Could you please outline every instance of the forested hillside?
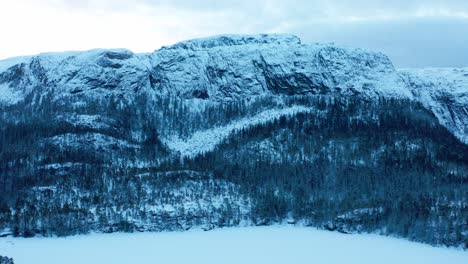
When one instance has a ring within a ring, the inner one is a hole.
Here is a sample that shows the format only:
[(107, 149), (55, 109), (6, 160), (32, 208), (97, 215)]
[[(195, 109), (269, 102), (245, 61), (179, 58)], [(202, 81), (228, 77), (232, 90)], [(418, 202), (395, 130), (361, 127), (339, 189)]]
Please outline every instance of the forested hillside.
[[(468, 147), (443, 126), (433, 114), (419, 103), (410, 100), (381, 97), (374, 100), (359, 96), (347, 97), (322, 95), (266, 96), (228, 102), (212, 102), (204, 100), (140, 95), (133, 100), (112, 96), (97, 100), (79, 97), (80, 102), (47, 100), (47, 95), (36, 103), (32, 97), (23, 103), (2, 107), (0, 142), (0, 228), (16, 236), (53, 235), (68, 235), (91, 232), (183, 230), (198, 226), (208, 229), (225, 226), (295, 223), (344, 232), (372, 232), (403, 237), (436, 245), (468, 246)], [(194, 138), (205, 144), (215, 141), (211, 148), (194, 149), (187, 155), (170, 147), (178, 145), (170, 141), (176, 138), (181, 142), (191, 142), (198, 131), (205, 131), (200, 135), (215, 135), (207, 138)]]

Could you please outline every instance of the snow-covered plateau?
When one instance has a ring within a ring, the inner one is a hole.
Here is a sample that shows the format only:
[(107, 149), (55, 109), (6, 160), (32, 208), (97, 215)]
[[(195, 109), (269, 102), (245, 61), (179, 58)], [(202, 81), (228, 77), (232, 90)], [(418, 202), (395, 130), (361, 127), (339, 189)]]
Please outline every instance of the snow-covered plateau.
[(272, 226), (270, 227), (228, 228), (213, 230), (208, 232), (197, 230), (183, 232), (94, 234), (74, 236), (65, 238), (0, 238), (0, 253), (14, 258), (16, 264), (73, 264), (77, 263), (95, 264), (110, 263), (114, 264), (145, 263), (166, 263), (179, 264), (194, 263), (255, 264), (259, 263), (280, 264), (288, 263), (367, 264), (414, 264), (418, 263), (431, 264), (468, 264), (468, 252), (450, 248), (438, 248), (427, 245), (374, 235), (347, 235), (333, 232), (321, 231), (306, 227)]

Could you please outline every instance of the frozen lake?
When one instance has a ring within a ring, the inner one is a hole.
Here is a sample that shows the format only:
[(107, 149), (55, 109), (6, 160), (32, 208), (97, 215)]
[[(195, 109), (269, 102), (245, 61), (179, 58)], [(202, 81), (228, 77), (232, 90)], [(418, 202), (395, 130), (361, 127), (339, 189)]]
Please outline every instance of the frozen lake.
[(389, 263), (460, 264), (468, 264), (468, 252), (456, 249), (438, 248), (404, 240), (373, 235), (347, 235), (302, 227), (275, 226), (267, 227), (232, 228), (218, 229), (207, 232), (195, 230), (185, 232), (96, 234), (75, 236), (64, 238), (0, 238), (0, 254), (14, 258), (16, 264), (43, 264), (107, 263), (111, 264), (170, 263), (201, 263), (205, 264), (254, 263), (282, 264), (287, 263), (357, 263), (362, 264)]

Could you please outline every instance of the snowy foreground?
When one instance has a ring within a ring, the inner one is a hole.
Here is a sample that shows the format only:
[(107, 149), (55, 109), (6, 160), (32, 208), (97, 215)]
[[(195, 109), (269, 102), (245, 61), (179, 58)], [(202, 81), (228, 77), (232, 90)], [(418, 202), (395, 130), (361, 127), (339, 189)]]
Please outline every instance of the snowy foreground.
[(65, 238), (0, 238), (0, 255), (12, 256), (17, 264), (65, 263), (69, 264), (80, 263), (110, 263), (115, 264), (126, 263), (217, 263), (273, 263), (357, 263), (361, 264), (370, 263), (423, 263), (428, 264), (435, 263), (468, 264), (468, 252), (455, 249), (437, 248), (427, 245), (374, 235), (347, 235), (301, 227), (275, 226), (277, 227), (260, 227), (220, 229), (207, 232), (197, 230), (185, 232), (143, 233), (124, 234), (126, 233), (84, 235)]

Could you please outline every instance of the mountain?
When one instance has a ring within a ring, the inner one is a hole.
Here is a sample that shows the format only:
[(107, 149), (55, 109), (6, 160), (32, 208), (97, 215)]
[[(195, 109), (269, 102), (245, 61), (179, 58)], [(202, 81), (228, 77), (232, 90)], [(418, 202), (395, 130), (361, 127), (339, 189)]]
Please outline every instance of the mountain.
[(385, 54), (330, 44), (304, 44), (293, 35), (224, 35), (186, 41), (145, 54), (135, 54), (127, 50), (94, 50), (83, 52), (51, 53), (0, 61), (0, 101), (1, 117), (0, 178), (3, 188), (0, 197), (0, 228), (15, 235), (66, 235), (94, 231), (177, 230), (200, 226), (206, 229), (222, 226), (265, 224), (285, 222), (305, 224), (343, 232), (376, 232), (436, 244), (467, 246), (468, 166), (468, 69), (396, 69)]

